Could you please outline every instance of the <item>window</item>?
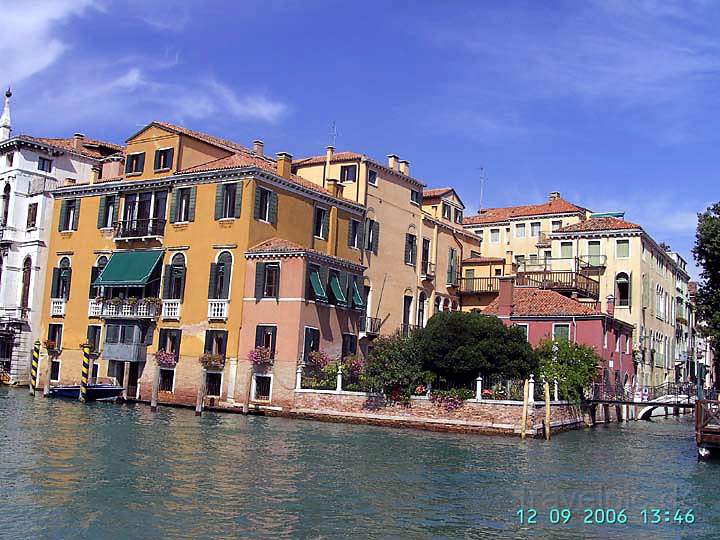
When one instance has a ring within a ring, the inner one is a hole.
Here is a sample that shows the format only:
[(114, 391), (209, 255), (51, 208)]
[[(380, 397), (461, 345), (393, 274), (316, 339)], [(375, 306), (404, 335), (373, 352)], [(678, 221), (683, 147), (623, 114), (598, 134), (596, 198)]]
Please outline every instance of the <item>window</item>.
[(369, 169), (368, 168), (367, 176), (367, 180), (369, 185), (377, 186), (377, 172), (373, 170)]
[(426, 276), (428, 275), (430, 268), (429, 263), (430, 255), (430, 251), (431, 241), (427, 238), (423, 238), (422, 241), (421, 262), (421, 266), (422, 274)]
[(327, 208), (316, 206), (314, 213), (314, 224), (313, 233), (315, 237), (326, 240), (328, 238), (329, 220), (329, 213)]
[(155, 151), (154, 164), (154, 171), (170, 169), (172, 166), (174, 150), (173, 148), (167, 148), (165, 149), (160, 149)]
[(561, 258), (568, 259), (573, 257), (573, 246), (572, 242), (561, 242), (560, 250), (560, 254)]
[(417, 315), (416, 322), (417, 326), (421, 327), (425, 327), (425, 314), (426, 310), (427, 296), (425, 292), (421, 291), (418, 296), (417, 309)]
[(324, 302), (328, 301), (326, 289), (326, 279), (327, 275), (316, 265), (308, 265), (308, 279), (307, 296), (309, 300)]
[(350, 219), (348, 227), (349, 227), (348, 236), (348, 246), (353, 248), (360, 249), (362, 244), (362, 229), (360, 221), (354, 219)]
[(271, 401), (272, 375), (254, 374), (253, 377), (253, 400), (258, 401)]
[(625, 335), (625, 353), (629, 355), (630, 353), (631, 355), (631, 336), (627, 335)]
[(521, 330), (526, 341), (528, 340), (529, 330), (528, 324), (514, 324), (514, 326)]
[(71, 275), (72, 271), (70, 265), (70, 261), (67, 257), (63, 257), (60, 261), (58, 267), (53, 269), (51, 288), (51, 298), (58, 299), (68, 299), (70, 290), (71, 280)]
[(51, 382), (58, 382), (60, 379), (60, 369), (61, 365), (60, 358), (54, 355), (51, 360), (50, 371), (50, 378)]
[(10, 205), (11, 191), (11, 187), (9, 183), (6, 183), (3, 190), (2, 201), (2, 224), (3, 226), (7, 225), (9, 216)]
[(417, 252), (417, 237), (413, 234), (407, 233), (405, 242), (404, 263), (413, 266), (417, 265), (416, 264)]
[(616, 334), (615, 335), (615, 352), (620, 352), (620, 336)]
[(208, 299), (229, 299), (229, 293), (232, 270), (232, 257), (229, 252), (225, 251), (218, 256), (217, 262), (211, 264), (210, 273)]
[(14, 154), (15, 153), (11, 152), (7, 154), (7, 167), (9, 168), (13, 167), (14, 158)]
[(450, 205), (444, 202), (442, 204), (442, 217), (449, 220), (451, 219), (451, 209)]
[(179, 356), (182, 331), (181, 329), (174, 329), (162, 328), (159, 332), (158, 350), (174, 353), (174, 354)]
[(452, 285), (457, 284), (457, 256), (455, 248), (449, 248), (448, 257), (448, 263), (447, 284)]
[(530, 254), (529, 256), (530, 264), (533, 265), (537, 265), (538, 261), (538, 255), (536, 254)]
[(629, 240), (616, 240), (616, 258), (628, 258), (630, 255), (630, 249)]
[(345, 165), (341, 166), (340, 173), (340, 182), (354, 182), (356, 179), (357, 169), (357, 165)]
[(21, 307), (26, 310), (29, 306), (29, 298), (31, 281), (32, 265), (32, 261), (28, 256), (23, 263), (22, 273), (21, 294)]
[(556, 340), (570, 340), (570, 324), (553, 324), (553, 338)]
[(255, 219), (275, 224), (277, 212), (277, 194), (264, 188), (256, 186), (255, 191), (255, 202), (254, 215)]
[(27, 229), (35, 228), (36, 226), (37, 219), (38, 203), (32, 203), (28, 205), (28, 210), (26, 226)]
[(125, 174), (140, 174), (144, 171), (144, 166), (145, 152), (141, 153), (136, 153), (128, 154), (126, 159)]
[(174, 390), (175, 368), (163, 368), (165, 367), (159, 369), (159, 391), (164, 392), (173, 392)]
[(164, 270), (163, 293), (163, 299), (183, 300), (186, 277), (186, 269), (185, 258), (183, 254), (177, 253), (172, 257), (170, 265), (166, 265)]
[(454, 209), (454, 219), (455, 223), (462, 224), (463, 219), (463, 215), (462, 210), (458, 209)]
[(348, 277), (347, 273), (333, 270), (329, 274), (330, 278), (329, 282), (331, 294), (330, 303), (342, 306), (344, 307), (348, 305), (347, 296), (346, 297), (347, 291)]
[(191, 210), (194, 210), (193, 198), (192, 196), (194, 188), (182, 188), (177, 191), (177, 199), (176, 216), (175, 222), (186, 222), (193, 221), (193, 218)]
[(530, 233), (531, 237), (538, 237), (540, 236), (541, 228), (541, 223), (539, 222), (532, 222), (530, 225)]
[(90, 282), (89, 293), (89, 298), (94, 299), (98, 297), (103, 295), (103, 287), (95, 287), (93, 284), (107, 264), (108, 258), (104, 256), (100, 256), (97, 261), (96, 265), (91, 268)]
[(417, 205), (421, 205), (421, 194), (419, 191), (410, 189), (410, 198), (411, 202)]
[(562, 221), (560, 220), (553, 220), (551, 223), (551, 229), (552, 231), (556, 231), (560, 229), (562, 226)]
[(525, 261), (525, 256), (523, 255), (516, 255), (515, 257), (515, 261), (517, 265), (523, 265)]
[(629, 307), (631, 302), (630, 291), (630, 279), (627, 273), (621, 272), (616, 275), (616, 295), (617, 305), (621, 307)]
[(525, 238), (526, 235), (525, 224), (521, 223), (515, 225), (515, 237), (518, 238)]
[(48, 331), (48, 341), (54, 342), (54, 350), (61, 350), (62, 348), (63, 324), (51, 323), (53, 324), (49, 324)]
[(91, 325), (87, 327), (87, 342), (90, 346), (90, 351), (97, 354), (100, 350), (100, 340), (102, 327), (98, 325)]
[(262, 347), (270, 350), (270, 358), (275, 359), (276, 343), (277, 327), (273, 325), (257, 325), (256, 328), (255, 347)]
[(227, 339), (228, 332), (224, 330), (206, 330), (204, 348), (204, 354), (211, 354), (225, 357), (226, 353)]
[(216, 200), (215, 219), (226, 219), (240, 217), (236, 215), (237, 189), (237, 183), (228, 183), (226, 184), (219, 184), (216, 188)]
[(209, 397), (220, 397), (222, 388), (222, 372), (218, 371), (206, 371), (206, 395)]
[(497, 276), (502, 276), (503, 274), (503, 269), (501, 268), (495, 268), (494, 271), (494, 275)]
[(77, 230), (78, 226), (80, 205), (80, 199), (65, 199), (61, 202), (59, 226), (59, 232), (72, 231)]
[(309, 327), (306, 327), (304, 337), (303, 359), (304, 363), (308, 364), (309, 353), (315, 351), (319, 351), (320, 339), (320, 333), (318, 329)]
[(500, 243), (500, 229), (495, 228), (497, 229), (491, 229), (490, 232), (490, 239), (491, 243)]
[(342, 333), (342, 343), (341, 356), (343, 359), (357, 354), (357, 338), (354, 334)]
[(38, 170), (48, 173), (52, 172), (52, 160), (43, 157), (39, 157), (38, 162)]
[(264, 268), (264, 273), (263, 296), (266, 297), (279, 297), (280, 266), (279, 263), (265, 263)]
[(118, 205), (117, 200), (117, 196), (113, 195), (108, 195), (110, 196), (101, 197), (100, 201), (97, 226), (99, 228), (112, 228), (116, 217), (117, 207)]
[(378, 253), (379, 245), (379, 234), (380, 226), (378, 222), (373, 219), (366, 219), (365, 234), (366, 248), (376, 254)]

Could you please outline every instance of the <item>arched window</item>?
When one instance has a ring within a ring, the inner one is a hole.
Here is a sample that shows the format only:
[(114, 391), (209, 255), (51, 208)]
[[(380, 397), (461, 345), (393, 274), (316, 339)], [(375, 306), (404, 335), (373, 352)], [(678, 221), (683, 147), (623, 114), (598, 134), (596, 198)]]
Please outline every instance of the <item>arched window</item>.
[(31, 279), (32, 265), (32, 261), (28, 256), (23, 263), (22, 277), (21, 298), (21, 307), (25, 309), (29, 308), (29, 300)]
[(628, 274), (624, 272), (619, 272), (616, 277), (616, 305), (624, 307), (630, 307), (630, 280)]
[(1, 219), (3, 227), (7, 225), (10, 205), (11, 187), (9, 183), (6, 183), (3, 191), (2, 200), (2, 217)]
[(209, 298), (214, 299), (228, 299), (232, 268), (232, 255), (228, 252), (224, 251), (217, 257), (217, 262), (211, 264), (209, 287)]
[(425, 318), (425, 313), (426, 307), (427, 297), (424, 291), (420, 293), (418, 298), (417, 315), (417, 325), (424, 328)]
[(182, 300), (184, 296), (184, 292), (186, 275), (186, 266), (185, 255), (178, 253), (171, 258), (171, 264), (165, 267), (165, 275), (163, 287), (163, 298), (167, 299)]
[(102, 254), (97, 260), (96, 264), (92, 267), (89, 288), (89, 298), (94, 299), (103, 296), (104, 291), (104, 287), (95, 287), (94, 284), (95, 280), (99, 277), (108, 262), (108, 258)]
[(441, 304), (442, 298), (438, 295), (435, 296), (434, 305), (434, 313), (437, 313), (441, 311)]
[(64, 256), (59, 263), (56, 294), (53, 298), (62, 298), (66, 299), (69, 298), (71, 276), (70, 259)]

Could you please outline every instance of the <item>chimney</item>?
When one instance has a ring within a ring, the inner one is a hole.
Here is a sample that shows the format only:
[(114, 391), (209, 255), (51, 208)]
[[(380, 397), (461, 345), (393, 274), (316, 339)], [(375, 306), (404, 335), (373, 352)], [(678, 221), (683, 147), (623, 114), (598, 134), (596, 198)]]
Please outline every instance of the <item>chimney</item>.
[(335, 148), (331, 145), (330, 145), (326, 147), (326, 160), (328, 163), (332, 160), (334, 153)]
[(409, 161), (407, 160), (400, 160), (399, 163), (399, 169), (401, 173), (407, 176), (409, 176)]
[(343, 197), (344, 185), (336, 179), (327, 179), (327, 188), (331, 193), (333, 195), (340, 198)]
[(615, 304), (615, 298), (613, 294), (607, 296), (607, 313), (609, 316), (614, 318)]
[(504, 317), (510, 316), (512, 314), (514, 307), (514, 294), (515, 276), (501, 276), (499, 279), (499, 294), (498, 298), (499, 304), (499, 316)]
[(264, 155), (264, 144), (262, 140), (257, 139), (252, 142), (252, 148), (253, 152), (257, 155), (262, 156)]
[(560, 192), (556, 191), (554, 191), (549, 193), (549, 200), (552, 201), (560, 198)]
[(387, 155), (388, 159), (388, 168), (389, 168), (395, 171), (398, 171), (398, 162), (399, 156), (395, 154), (389, 154)]
[(85, 138), (85, 135), (81, 133), (75, 133), (73, 136), (73, 148), (77, 150), (78, 149), (82, 148), (82, 143)]
[(292, 155), (286, 152), (279, 152), (276, 154), (277, 160), (277, 173), (281, 176), (285, 178), (290, 178), (291, 174), (292, 159)]

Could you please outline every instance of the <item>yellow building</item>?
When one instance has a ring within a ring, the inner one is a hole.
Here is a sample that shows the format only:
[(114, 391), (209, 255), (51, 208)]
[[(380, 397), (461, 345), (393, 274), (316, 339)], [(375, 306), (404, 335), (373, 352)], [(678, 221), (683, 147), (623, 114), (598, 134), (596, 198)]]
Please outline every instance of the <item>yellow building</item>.
[[(128, 139), (123, 173), (107, 169), (98, 181), (57, 189), (49, 251), (50, 269), (43, 310), (52, 383), (77, 381), (80, 377), (81, 343), (89, 341), (97, 358), (94, 373), (121, 380), (131, 398), (149, 399), (158, 360), (163, 364), (160, 375), (160, 402), (194, 403), (201, 381), (213, 403), (287, 407), (291, 401), (298, 363), (309, 347), (336, 353), (354, 352), (351, 336), (357, 337), (364, 298), (353, 294), (355, 283), (362, 283), (362, 255), (356, 245), (364, 207), (291, 173), (291, 155), (279, 152), (276, 160), (264, 155), (263, 143), (255, 140), (252, 150), (214, 136), (155, 121)], [(248, 353), (258, 346), (273, 350), (269, 364), (257, 369), (248, 359)], [(318, 276), (327, 295), (311, 296), (309, 285)], [(314, 320), (310, 345), (297, 330)], [(289, 253), (307, 262), (299, 265), (289, 260)]]

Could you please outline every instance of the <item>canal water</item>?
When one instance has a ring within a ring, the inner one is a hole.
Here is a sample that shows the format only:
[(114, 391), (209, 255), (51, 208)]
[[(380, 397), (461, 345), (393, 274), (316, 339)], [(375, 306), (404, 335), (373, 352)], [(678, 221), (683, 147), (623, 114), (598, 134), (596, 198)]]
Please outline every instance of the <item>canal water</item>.
[[(551, 442), (511, 438), (462, 435), (227, 414), (208, 413), (197, 419), (191, 410), (164, 408), (154, 414), (144, 405), (90, 404), (30, 397), (25, 390), (0, 388), (0, 539), (40, 539), (283, 538), (649, 538), (717, 538), (720, 534), (720, 464), (697, 462), (691, 419), (612, 425), (557, 435)], [(625, 510), (627, 524), (583, 524), (584, 508)], [(536, 524), (519, 525), (518, 508), (536, 509)], [(662, 510), (660, 524), (643, 524), (643, 508)], [(665, 522), (665, 510), (673, 517), (693, 509), (694, 523)], [(571, 510), (570, 522), (550, 523), (552, 508)]]

